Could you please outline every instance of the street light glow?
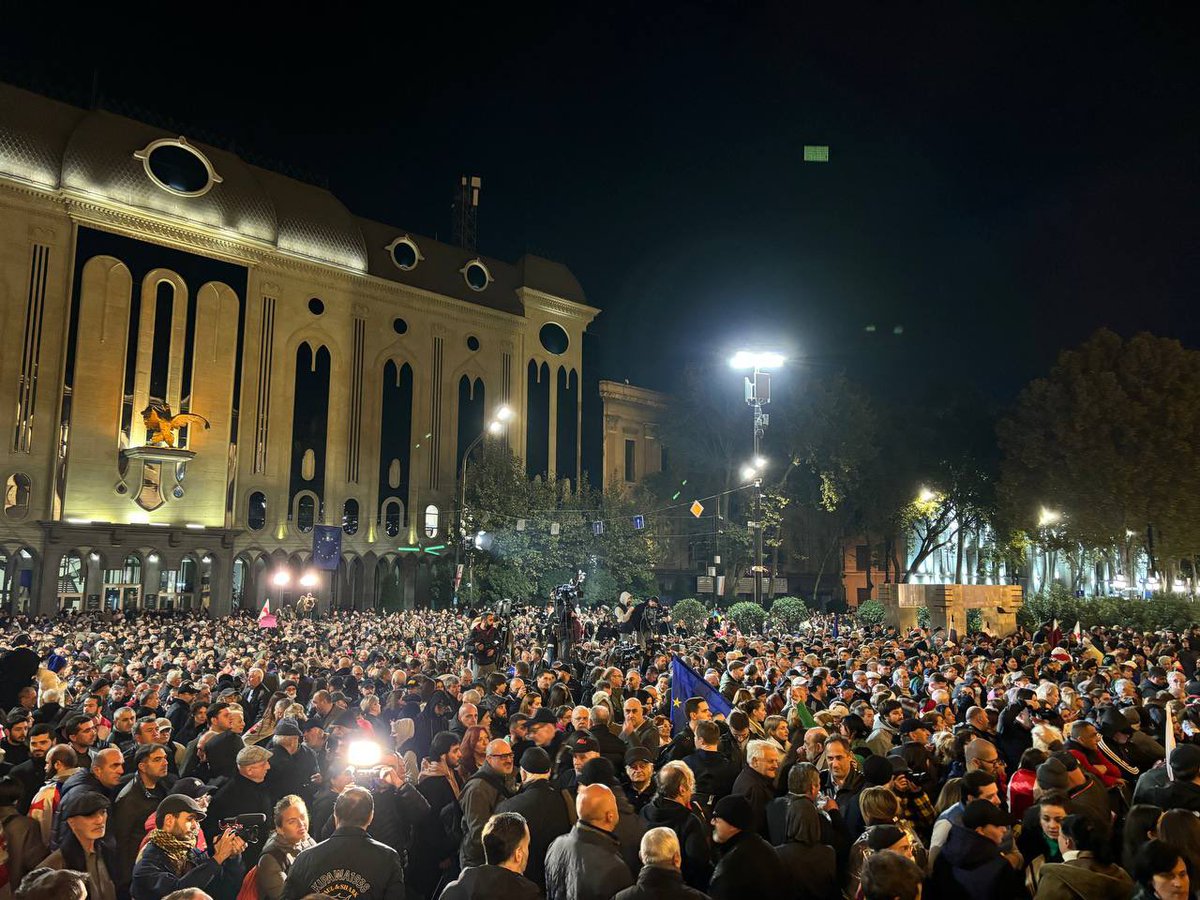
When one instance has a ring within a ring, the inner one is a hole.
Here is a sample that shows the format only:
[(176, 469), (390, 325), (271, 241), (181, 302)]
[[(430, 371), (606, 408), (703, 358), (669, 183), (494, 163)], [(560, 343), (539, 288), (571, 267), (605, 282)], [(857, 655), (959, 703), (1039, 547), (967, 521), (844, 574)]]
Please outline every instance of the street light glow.
[(503, 405), (495, 411), (495, 419), (501, 422), (506, 422), (514, 416), (513, 410), (508, 405)]
[(928, 487), (922, 487), (919, 492), (917, 500), (922, 503), (931, 503), (937, 499), (937, 493)]
[(272, 579), (273, 583), (277, 586), (285, 586), (290, 583), (291, 578), (290, 573), (284, 569), (277, 570)]
[(756, 468), (760, 470), (764, 469), (766, 467), (767, 463), (766, 459), (760, 456), (759, 456), (754, 459), (752, 464)]
[(746, 481), (752, 481), (757, 477), (758, 471), (753, 465), (746, 464), (741, 471), (742, 480)]
[(738, 350), (730, 360), (730, 366), (735, 369), (757, 369), (776, 368), (782, 366), (785, 361), (784, 355), (778, 352), (766, 351)]
[(316, 586), (319, 581), (319, 576), (313, 570), (309, 570), (304, 573), (300, 579), (300, 585), (307, 588)]
[(504, 430), (504, 423), (498, 420), (492, 420), (488, 426), (488, 431), (494, 435), (498, 435)]
[(1059, 523), (1062, 518), (1062, 513), (1042, 507), (1040, 511), (1038, 523), (1040, 527), (1044, 527)]

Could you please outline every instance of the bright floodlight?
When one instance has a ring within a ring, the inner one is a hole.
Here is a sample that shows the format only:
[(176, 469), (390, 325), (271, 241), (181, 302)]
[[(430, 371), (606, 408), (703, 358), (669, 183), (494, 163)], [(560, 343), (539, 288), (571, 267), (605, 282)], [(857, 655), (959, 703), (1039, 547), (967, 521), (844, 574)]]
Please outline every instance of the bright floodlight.
[(936, 492), (927, 487), (922, 487), (918, 496), (918, 500), (923, 503), (929, 503), (934, 501), (937, 496)]
[(766, 467), (767, 463), (766, 459), (758, 455), (753, 461), (753, 466), (758, 469), (763, 469)]
[(1039, 516), (1038, 523), (1040, 527), (1044, 527), (1058, 523), (1062, 517), (1061, 513), (1042, 507)]
[(277, 586), (285, 586), (290, 582), (291, 578), (290, 573), (284, 569), (280, 569), (273, 575), (273, 583)]
[(379, 744), (373, 741), (366, 740), (350, 741), (347, 753), (347, 763), (353, 768), (370, 768), (378, 765), (382, 756), (382, 750)]
[(749, 481), (753, 480), (757, 477), (758, 471), (754, 466), (747, 464), (742, 468), (741, 473), (742, 479), (745, 481)]
[(488, 428), (489, 432), (494, 435), (499, 435), (503, 430), (504, 426), (502, 422), (498, 420), (494, 420), (488, 424)]
[(495, 411), (495, 418), (501, 422), (505, 422), (509, 420), (513, 417), (514, 413), (512, 409), (506, 405), (503, 405)]
[(785, 361), (783, 354), (776, 352), (740, 350), (730, 360), (731, 367), (737, 369), (759, 369), (776, 368), (783, 365)]
[(304, 587), (312, 587), (317, 585), (319, 581), (319, 576), (314, 571), (310, 570), (304, 573), (300, 579), (300, 585)]

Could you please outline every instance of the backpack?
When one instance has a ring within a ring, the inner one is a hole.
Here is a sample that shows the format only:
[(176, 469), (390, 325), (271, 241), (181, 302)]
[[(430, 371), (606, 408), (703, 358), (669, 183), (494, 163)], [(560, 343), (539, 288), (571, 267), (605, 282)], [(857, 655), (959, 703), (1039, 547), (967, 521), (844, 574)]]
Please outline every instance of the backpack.
[[(245, 875), (235, 900), (260, 900), (261, 896), (257, 883), (257, 875), (259, 866), (255, 865)], [(270, 855), (284, 868), (285, 856), (278, 853), (277, 848), (273, 847), (270, 851), (265, 851), (263, 855)]]

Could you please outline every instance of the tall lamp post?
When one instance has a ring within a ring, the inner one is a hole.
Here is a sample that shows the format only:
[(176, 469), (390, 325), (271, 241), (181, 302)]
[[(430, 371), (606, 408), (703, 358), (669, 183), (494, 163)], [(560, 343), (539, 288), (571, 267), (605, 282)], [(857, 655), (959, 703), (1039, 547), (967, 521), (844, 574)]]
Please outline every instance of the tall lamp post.
[(762, 467), (761, 442), (769, 422), (769, 415), (763, 412), (763, 408), (770, 403), (770, 373), (766, 370), (784, 365), (785, 357), (778, 352), (739, 350), (730, 360), (731, 367), (740, 370), (752, 370), (752, 375), (745, 378), (745, 401), (753, 409), (753, 438), (755, 502), (754, 516), (755, 540), (754, 601), (761, 606), (763, 597), (763, 581)]
[[(462, 458), (459, 475), (459, 512), (460, 538), (455, 544), (455, 573), (457, 574), (466, 533), (466, 498), (468, 463), (470, 456), (489, 434), (497, 437), (503, 433), (514, 416), (513, 410), (507, 404), (498, 407), (487, 426), (467, 447)], [(468, 580), (473, 585), (473, 553), (469, 559), (471, 567)], [(458, 589), (454, 593), (457, 598)]]

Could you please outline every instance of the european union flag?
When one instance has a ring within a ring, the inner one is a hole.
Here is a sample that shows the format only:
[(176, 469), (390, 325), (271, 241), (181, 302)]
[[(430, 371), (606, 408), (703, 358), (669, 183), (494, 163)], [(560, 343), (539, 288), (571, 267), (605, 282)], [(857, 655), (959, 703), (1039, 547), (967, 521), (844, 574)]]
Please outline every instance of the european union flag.
[(315, 525), (313, 534), (312, 563), (318, 568), (329, 570), (336, 570), (340, 564), (342, 527), (334, 525)]
[(671, 710), (672, 732), (677, 733), (687, 726), (687, 717), (684, 706), (687, 700), (692, 697), (699, 697), (706, 700), (714, 716), (718, 714), (729, 715), (732, 708), (729, 702), (694, 670), (681, 661), (677, 656), (673, 656), (671, 663)]

